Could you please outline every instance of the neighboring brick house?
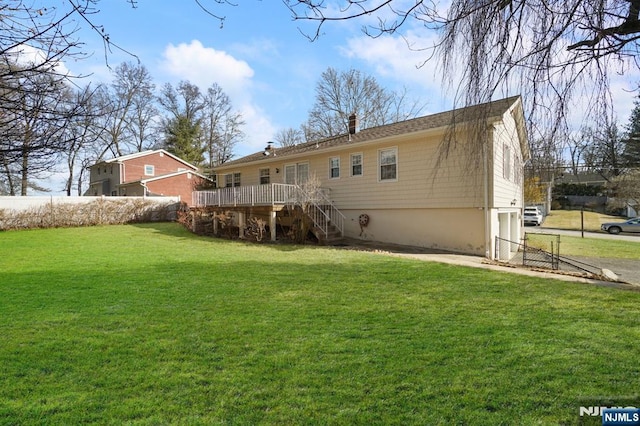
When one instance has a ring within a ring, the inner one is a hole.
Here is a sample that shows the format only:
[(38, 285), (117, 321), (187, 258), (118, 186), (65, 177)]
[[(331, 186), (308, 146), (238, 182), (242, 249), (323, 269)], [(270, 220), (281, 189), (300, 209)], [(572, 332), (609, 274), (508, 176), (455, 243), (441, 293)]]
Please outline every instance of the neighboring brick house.
[(90, 196), (179, 196), (184, 203), (191, 204), (192, 192), (203, 184), (208, 178), (199, 173), (197, 167), (162, 149), (140, 152), (102, 161), (89, 167), (90, 175), (90, 183), (85, 195)]

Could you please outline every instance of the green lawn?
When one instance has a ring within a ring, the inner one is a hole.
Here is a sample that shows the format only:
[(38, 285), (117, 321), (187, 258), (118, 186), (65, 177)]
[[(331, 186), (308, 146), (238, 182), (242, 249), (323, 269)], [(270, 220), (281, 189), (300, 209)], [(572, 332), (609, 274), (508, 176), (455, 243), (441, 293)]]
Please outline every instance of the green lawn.
[(582, 216), (580, 210), (551, 210), (540, 227), (545, 228), (551, 228), (573, 230), (581, 230), (584, 224), (584, 230), (593, 232), (600, 231), (601, 224), (607, 222), (619, 222), (625, 220), (622, 217), (606, 215), (600, 213), (585, 211)]
[(637, 395), (640, 372), (637, 356), (640, 349), (640, 293), (390, 257), (379, 254), (325, 248), (246, 244), (193, 236), (174, 224), (0, 232), (0, 424), (323, 424), (468, 424), (575, 424), (580, 406), (595, 397), (621, 398)]
[[(571, 236), (561, 235), (560, 240), (560, 254), (563, 256), (579, 256), (599, 258), (634, 259), (640, 260), (640, 238), (635, 242), (616, 239), (584, 238)], [(556, 242), (556, 238), (553, 234), (553, 230), (549, 230), (550, 235), (534, 233), (527, 233), (528, 244), (551, 252), (551, 241)]]

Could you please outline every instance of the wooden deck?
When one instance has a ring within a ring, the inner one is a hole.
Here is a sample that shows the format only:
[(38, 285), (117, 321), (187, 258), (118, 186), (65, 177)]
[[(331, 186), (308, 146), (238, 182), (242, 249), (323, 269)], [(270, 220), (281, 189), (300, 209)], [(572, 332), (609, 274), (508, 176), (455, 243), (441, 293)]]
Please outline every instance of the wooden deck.
[[(282, 210), (286, 205), (295, 206), (307, 205), (306, 211), (316, 227), (325, 237), (329, 235), (332, 228), (337, 230), (341, 236), (344, 235), (344, 215), (339, 211), (322, 190), (317, 190), (312, 194), (305, 192), (299, 185), (281, 184), (274, 183), (272, 184), (228, 187), (207, 191), (193, 191), (192, 200), (194, 208), (207, 207), (234, 208), (257, 207), (268, 207), (271, 212), (270, 227), (275, 230), (275, 212)], [(275, 239), (275, 234), (272, 234), (272, 239)]]
[(215, 190), (203, 191), (194, 191), (192, 197), (192, 202), (195, 207), (205, 207), (209, 206), (228, 207), (259, 206), (283, 206), (289, 204), (295, 204), (299, 193), (299, 189), (298, 185), (280, 184), (272, 184), (244, 186), (220, 188)]

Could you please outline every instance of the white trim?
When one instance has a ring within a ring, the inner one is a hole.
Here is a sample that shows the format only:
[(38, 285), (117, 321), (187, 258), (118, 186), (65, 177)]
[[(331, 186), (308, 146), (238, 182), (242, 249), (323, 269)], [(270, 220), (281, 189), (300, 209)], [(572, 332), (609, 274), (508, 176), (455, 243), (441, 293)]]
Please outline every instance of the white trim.
[(305, 161), (301, 162), (293, 163), (288, 163), (284, 165), (283, 179), (285, 184), (290, 183), (286, 181), (287, 173), (287, 167), (294, 167), (294, 182), (290, 184), (295, 184), (299, 185), (303, 183), (298, 181), (299, 175), (299, 167), (302, 165), (306, 165), (307, 169), (307, 177), (306, 175), (307, 180), (309, 179), (309, 175), (310, 169), (309, 161)]
[[(328, 168), (329, 166), (328, 175), (328, 179), (332, 180), (339, 179), (341, 174), (341, 157), (339, 156), (328, 157)], [(332, 176), (332, 172), (334, 168), (333, 166), (332, 168), (332, 162), (333, 160), (337, 160), (337, 176)]]
[[(355, 153), (350, 153), (349, 156), (349, 176), (358, 178), (363, 176), (364, 174), (364, 156), (363, 152), (357, 152)], [(360, 156), (360, 174), (354, 175), (353, 172), (353, 156)]]
[(198, 170), (198, 167), (191, 164), (174, 155), (163, 149), (157, 150), (149, 150), (135, 153), (113, 158), (108, 160), (104, 160), (89, 167), (92, 167), (98, 164), (102, 163), (123, 162), (132, 159), (152, 155), (156, 154), (160, 154), (160, 156), (166, 155), (186, 165), (194, 170)]
[[(185, 170), (183, 171), (175, 172), (171, 173), (138, 180), (119, 184), (118, 186), (124, 186), (135, 183), (146, 183), (173, 177), (183, 175), (185, 174), (192, 175), (199, 177), (203, 179), (211, 181), (211, 179), (199, 173), (189, 170)], [(99, 183), (100, 181), (92, 182), (91, 185), (95, 183)]]
[[(377, 154), (378, 172), (377, 170), (378, 178), (378, 182), (382, 183), (385, 182), (398, 182), (399, 166), (399, 158), (398, 149), (397, 145), (392, 147), (378, 148)], [(381, 162), (381, 156), (383, 151), (395, 151), (395, 178), (391, 179), (382, 179), (381, 172), (382, 165)]]
[[(264, 167), (258, 169), (258, 181), (260, 185), (270, 184), (271, 182), (271, 178), (270, 167)], [(268, 182), (264, 183), (262, 182), (262, 178), (265, 177), (268, 179)], [(264, 177), (262, 174), (262, 171), (266, 171), (265, 170), (267, 171), (267, 173)]]

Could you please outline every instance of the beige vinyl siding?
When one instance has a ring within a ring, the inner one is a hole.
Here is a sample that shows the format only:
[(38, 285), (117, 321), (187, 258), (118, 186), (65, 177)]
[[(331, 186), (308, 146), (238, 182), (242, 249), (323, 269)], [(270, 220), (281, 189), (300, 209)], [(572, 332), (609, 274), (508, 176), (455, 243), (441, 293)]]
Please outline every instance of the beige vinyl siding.
[[(508, 207), (512, 205), (513, 200), (516, 200), (515, 205), (522, 205), (523, 178), (521, 169), (523, 161), (516, 128), (515, 122), (508, 112), (501, 123), (495, 124), (493, 132), (494, 144), (493, 156), (494, 164), (492, 203), (492, 207)], [(506, 178), (505, 164), (510, 164), (510, 170)], [(511, 158), (507, 159), (504, 156), (507, 151)]]
[[(356, 178), (349, 177), (336, 181), (325, 182), (331, 190), (331, 197), (339, 208), (348, 209), (364, 206), (371, 208), (438, 208), (478, 206), (482, 199), (478, 185), (480, 173), (476, 170), (470, 171), (465, 170), (461, 157), (455, 153), (435, 171), (439, 138), (416, 138), (407, 142), (372, 145), (362, 148), (358, 147), (363, 156), (363, 175)], [(397, 180), (379, 181), (379, 150), (387, 148), (397, 148)], [(355, 146), (352, 150), (344, 151), (342, 161), (348, 161), (350, 154), (357, 151)]]
[[(311, 153), (304, 157), (288, 159), (283, 158), (246, 166), (236, 166), (231, 170), (226, 171), (218, 170), (221, 175), (234, 172), (242, 172), (242, 185), (259, 185), (259, 169), (270, 167), (271, 183), (284, 183), (284, 165), (308, 161), (310, 177), (314, 175), (320, 182), (321, 187), (329, 190), (331, 198), (340, 209), (377, 208), (425, 208), (482, 207), (482, 169), (469, 170), (464, 155), (464, 147), (460, 147), (451, 153), (448, 159), (441, 163), (436, 174), (435, 170), (441, 136), (428, 138), (417, 136), (409, 140), (398, 142), (358, 144), (348, 145), (339, 150), (315, 154)], [(397, 179), (390, 181), (379, 181), (379, 150), (388, 148), (397, 148)], [(362, 154), (363, 176), (352, 177), (345, 169), (345, 164), (350, 165), (350, 156), (353, 152)], [(340, 157), (341, 174), (339, 179), (329, 179), (329, 160), (333, 157)], [(281, 170), (277, 174), (275, 168)]]

